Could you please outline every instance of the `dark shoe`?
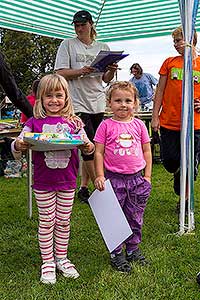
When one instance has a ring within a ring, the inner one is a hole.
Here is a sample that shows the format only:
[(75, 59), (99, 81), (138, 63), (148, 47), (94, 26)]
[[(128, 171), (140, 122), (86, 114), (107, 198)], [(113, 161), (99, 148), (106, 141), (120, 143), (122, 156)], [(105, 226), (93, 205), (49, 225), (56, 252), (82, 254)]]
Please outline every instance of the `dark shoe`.
[(137, 249), (137, 250), (132, 252), (132, 253), (128, 255), (127, 253), (126, 258), (129, 263), (130, 262), (138, 262), (142, 265), (146, 265), (149, 264), (149, 263), (142, 254), (140, 250), (141, 249)]
[(87, 187), (81, 187), (80, 190), (79, 189), (77, 196), (78, 194), (78, 198), (81, 202), (85, 203), (88, 203), (88, 200), (90, 196), (89, 192)]
[(131, 271), (131, 267), (129, 263), (126, 259), (124, 254), (123, 253), (123, 252), (120, 253), (115, 255), (115, 257), (112, 257), (111, 260), (111, 266), (117, 270), (117, 271), (122, 272), (129, 273)]

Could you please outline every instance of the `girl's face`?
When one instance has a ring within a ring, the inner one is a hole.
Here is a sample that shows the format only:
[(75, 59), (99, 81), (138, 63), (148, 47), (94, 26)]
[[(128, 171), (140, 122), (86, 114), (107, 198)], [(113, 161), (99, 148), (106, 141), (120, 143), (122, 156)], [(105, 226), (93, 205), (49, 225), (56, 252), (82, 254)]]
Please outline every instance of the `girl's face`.
[(133, 116), (135, 105), (135, 96), (131, 91), (127, 90), (116, 89), (112, 91), (110, 102), (109, 100), (110, 107), (114, 115), (113, 119), (120, 121), (130, 121)]
[(43, 105), (47, 115), (54, 116), (58, 116), (60, 115), (60, 111), (64, 108), (66, 100), (66, 96), (65, 92), (63, 88), (59, 89), (61, 90), (51, 91), (50, 93), (46, 94), (42, 97)]

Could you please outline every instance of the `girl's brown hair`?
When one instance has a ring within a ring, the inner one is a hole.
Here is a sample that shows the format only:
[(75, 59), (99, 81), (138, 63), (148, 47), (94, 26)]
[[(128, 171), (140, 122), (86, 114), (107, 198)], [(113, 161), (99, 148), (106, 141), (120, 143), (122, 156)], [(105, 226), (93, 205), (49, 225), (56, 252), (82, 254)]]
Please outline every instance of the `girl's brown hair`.
[(60, 115), (64, 117), (69, 118), (75, 115), (74, 112), (70, 95), (69, 94), (68, 84), (64, 77), (55, 73), (53, 74), (48, 74), (41, 78), (37, 89), (36, 98), (36, 102), (33, 109), (34, 117), (38, 119), (47, 117), (43, 104), (43, 97), (48, 94), (55, 91), (62, 89), (65, 91), (66, 98), (65, 99), (65, 104), (64, 108), (60, 111)]

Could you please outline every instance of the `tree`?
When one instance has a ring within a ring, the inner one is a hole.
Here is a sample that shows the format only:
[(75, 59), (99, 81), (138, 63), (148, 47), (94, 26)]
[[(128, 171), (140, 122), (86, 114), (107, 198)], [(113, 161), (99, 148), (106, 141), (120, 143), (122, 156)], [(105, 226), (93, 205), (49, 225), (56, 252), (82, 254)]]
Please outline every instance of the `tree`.
[(14, 75), (17, 83), (21, 90), (26, 94), (28, 89), (36, 78), (39, 78), (45, 74), (53, 71), (56, 53), (60, 40), (52, 38), (22, 32), (12, 31), (14, 30), (0, 29), (1, 37), (1, 43), (0, 48), (9, 64)]

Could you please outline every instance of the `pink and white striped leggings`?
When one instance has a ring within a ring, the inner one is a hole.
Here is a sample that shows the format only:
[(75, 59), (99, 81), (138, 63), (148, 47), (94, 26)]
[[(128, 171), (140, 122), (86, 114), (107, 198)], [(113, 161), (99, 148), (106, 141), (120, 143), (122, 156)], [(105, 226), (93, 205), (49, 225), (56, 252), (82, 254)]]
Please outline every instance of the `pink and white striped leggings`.
[(39, 245), (43, 262), (50, 262), (56, 259), (62, 259), (67, 257), (67, 253), (70, 231), (70, 218), (74, 199), (75, 189), (71, 190), (54, 192), (56, 191), (44, 191), (34, 190), (36, 200), (38, 208), (39, 214), (39, 227), (38, 231)]

